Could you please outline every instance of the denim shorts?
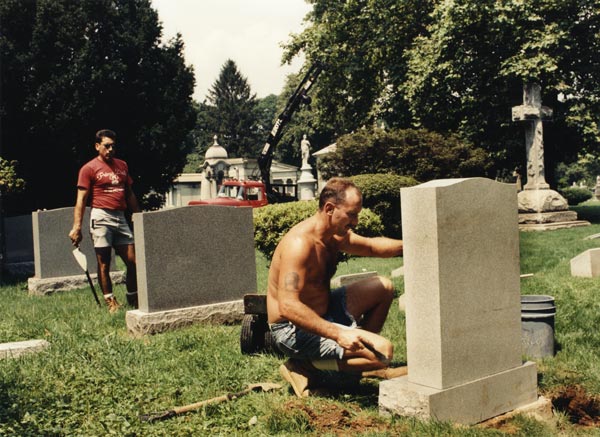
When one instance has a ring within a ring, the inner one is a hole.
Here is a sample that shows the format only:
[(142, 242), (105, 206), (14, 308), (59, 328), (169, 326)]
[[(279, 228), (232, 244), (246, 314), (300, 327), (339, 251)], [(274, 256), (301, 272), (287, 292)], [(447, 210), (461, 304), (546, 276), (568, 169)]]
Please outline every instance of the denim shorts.
[[(274, 341), (283, 354), (292, 358), (305, 359), (343, 359), (344, 350), (337, 342), (305, 331), (297, 327), (288, 321), (271, 324), (270, 327)], [(322, 316), (324, 320), (350, 328), (356, 328), (357, 324), (353, 316), (347, 311), (346, 304), (346, 287), (341, 287), (331, 291), (329, 306), (326, 314)]]
[(98, 248), (134, 244), (133, 234), (126, 220), (124, 211), (108, 210), (97, 208), (92, 208), (90, 216), (90, 232), (94, 243), (94, 247)]

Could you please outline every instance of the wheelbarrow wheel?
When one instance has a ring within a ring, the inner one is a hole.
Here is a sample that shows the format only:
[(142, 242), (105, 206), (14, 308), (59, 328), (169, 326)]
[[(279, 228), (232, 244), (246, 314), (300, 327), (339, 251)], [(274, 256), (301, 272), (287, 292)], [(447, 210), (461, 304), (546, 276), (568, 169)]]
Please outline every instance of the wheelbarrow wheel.
[(259, 347), (256, 329), (258, 319), (258, 315), (248, 314), (243, 317), (240, 341), (241, 352), (244, 354), (251, 354), (257, 352)]

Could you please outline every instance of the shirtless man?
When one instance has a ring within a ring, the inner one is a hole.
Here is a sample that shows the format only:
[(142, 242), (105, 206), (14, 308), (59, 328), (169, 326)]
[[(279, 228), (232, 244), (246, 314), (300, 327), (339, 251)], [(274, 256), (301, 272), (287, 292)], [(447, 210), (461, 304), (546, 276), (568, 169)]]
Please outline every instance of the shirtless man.
[(335, 290), (330, 290), (330, 281), (335, 271), (339, 251), (358, 256), (381, 257), (402, 256), (403, 241), (383, 237), (367, 238), (354, 233), (362, 206), (362, 194), (349, 179), (333, 178), (325, 186), (320, 194), (319, 209), (313, 216), (294, 226), (283, 238), (274, 252), (269, 273), (267, 300), (268, 320), (274, 341), (282, 352), (291, 358), (280, 367), (280, 372), (299, 397), (306, 396), (318, 381), (320, 371), (336, 371), (360, 375), (364, 371), (383, 369), (388, 366), (393, 354), (393, 344), (380, 334), (393, 298), (393, 285), (389, 279), (379, 276), (366, 279)]

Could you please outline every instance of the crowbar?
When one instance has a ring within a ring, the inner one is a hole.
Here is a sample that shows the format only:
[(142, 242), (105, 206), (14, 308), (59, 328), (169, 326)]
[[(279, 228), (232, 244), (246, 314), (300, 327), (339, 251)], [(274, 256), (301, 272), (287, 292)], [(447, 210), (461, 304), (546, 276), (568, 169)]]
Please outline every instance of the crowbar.
[(96, 293), (94, 286), (87, 267), (87, 259), (84, 253), (80, 251), (79, 247), (76, 247), (73, 251), (73, 255), (79, 266), (83, 269), (85, 273), (92, 292), (97, 303), (100, 308), (101, 304)]
[(282, 385), (274, 383), (258, 383), (254, 384), (250, 384), (246, 389), (236, 393), (230, 393), (206, 400), (175, 408), (161, 412), (145, 414), (139, 416), (140, 420), (146, 422), (150, 422), (167, 419), (183, 413), (195, 410), (209, 404), (215, 404), (230, 400), (232, 400), (253, 392), (267, 392), (273, 390), (280, 389)]

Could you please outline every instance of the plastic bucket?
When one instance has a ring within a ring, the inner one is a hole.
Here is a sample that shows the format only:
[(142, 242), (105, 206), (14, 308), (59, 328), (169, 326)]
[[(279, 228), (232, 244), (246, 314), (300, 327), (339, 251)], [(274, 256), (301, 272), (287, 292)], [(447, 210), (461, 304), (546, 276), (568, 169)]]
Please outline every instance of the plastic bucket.
[(523, 295), (521, 299), (522, 342), (523, 354), (533, 358), (542, 358), (550, 356), (554, 356), (554, 318), (556, 313), (556, 309), (553, 296), (545, 295)]

